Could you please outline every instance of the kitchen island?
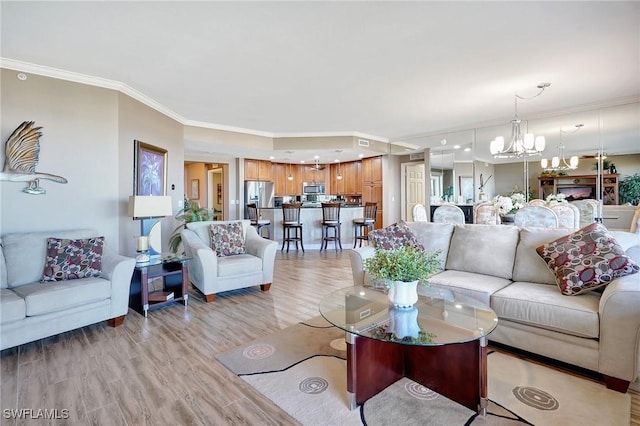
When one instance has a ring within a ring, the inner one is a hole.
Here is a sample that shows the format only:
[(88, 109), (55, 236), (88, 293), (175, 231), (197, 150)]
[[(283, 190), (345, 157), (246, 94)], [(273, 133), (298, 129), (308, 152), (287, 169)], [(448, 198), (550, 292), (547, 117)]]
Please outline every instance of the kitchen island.
[[(322, 207), (307, 207), (303, 206), (300, 211), (301, 221), (303, 225), (303, 242), (305, 249), (320, 249), (322, 241)], [(363, 206), (356, 206), (346, 205), (341, 207), (340, 213), (341, 229), (341, 242), (344, 249), (353, 247), (353, 234), (354, 232), (353, 219), (363, 217)], [(271, 221), (271, 236), (273, 240), (278, 242), (280, 248), (282, 247), (283, 235), (283, 228), (282, 224), (283, 216), (281, 207), (274, 208), (260, 208), (260, 212), (262, 219), (267, 219)], [(327, 247), (328, 250), (334, 250), (334, 245), (330, 242)], [(296, 247), (294, 242), (290, 249)]]

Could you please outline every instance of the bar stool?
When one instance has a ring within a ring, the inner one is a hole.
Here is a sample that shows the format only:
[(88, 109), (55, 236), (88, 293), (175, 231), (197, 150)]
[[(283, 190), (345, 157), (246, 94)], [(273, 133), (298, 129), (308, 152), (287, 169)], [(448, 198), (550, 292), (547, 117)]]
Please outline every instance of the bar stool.
[(354, 243), (353, 248), (355, 248), (359, 240), (359, 247), (362, 247), (362, 240), (368, 240), (368, 235), (371, 230), (373, 230), (375, 224), (377, 211), (377, 202), (366, 202), (364, 208), (364, 218), (353, 218), (354, 230)]
[[(288, 254), (290, 242), (294, 241), (296, 245), (296, 251), (298, 248), (298, 241), (304, 253), (302, 230), (303, 223), (300, 220), (300, 213), (301, 203), (282, 203), (283, 221), (283, 242), (281, 250), (283, 252), (286, 241), (287, 247), (287, 252)], [(291, 236), (291, 230), (293, 230), (293, 236)]]
[[(323, 248), (326, 250), (328, 241), (333, 241), (337, 252), (339, 246), (341, 251), (342, 249), (340, 234), (341, 228), (340, 215), (341, 203), (337, 202), (338, 203), (321, 203), (322, 208), (323, 218), (321, 223), (322, 227), (322, 242), (320, 250), (321, 252)], [(329, 236), (329, 229), (333, 229), (333, 235)]]
[(254, 203), (250, 204), (247, 204), (248, 215), (251, 223), (250, 224), (255, 227), (258, 234), (262, 237), (262, 229), (266, 227), (267, 233), (267, 239), (270, 239), (270, 229), (271, 221), (267, 219), (261, 219), (260, 220), (257, 205)]

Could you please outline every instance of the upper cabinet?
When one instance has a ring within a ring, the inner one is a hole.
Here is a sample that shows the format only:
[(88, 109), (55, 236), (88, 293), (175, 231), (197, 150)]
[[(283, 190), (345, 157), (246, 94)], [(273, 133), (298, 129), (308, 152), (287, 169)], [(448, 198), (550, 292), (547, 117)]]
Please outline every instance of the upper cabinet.
[(363, 183), (377, 183), (382, 182), (382, 157), (378, 156), (379, 157), (375, 157), (367, 158), (362, 160), (362, 179)]
[(269, 181), (274, 181), (274, 176), (272, 164), (270, 161), (263, 160), (245, 159), (244, 162), (244, 180)]

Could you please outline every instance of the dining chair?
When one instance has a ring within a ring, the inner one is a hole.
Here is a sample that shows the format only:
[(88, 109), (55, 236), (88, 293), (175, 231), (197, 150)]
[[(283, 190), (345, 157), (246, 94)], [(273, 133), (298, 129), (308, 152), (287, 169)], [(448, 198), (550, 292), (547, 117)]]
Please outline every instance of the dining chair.
[(514, 224), (520, 228), (527, 227), (558, 228), (558, 220), (557, 216), (550, 208), (543, 206), (526, 206), (515, 212)]
[[(338, 250), (338, 245), (341, 251), (342, 250), (341, 239), (341, 224), (340, 217), (341, 203), (337, 202), (331, 203), (321, 203), (322, 213), (323, 216), (321, 224), (322, 228), (322, 238), (320, 250), (327, 249), (328, 241), (333, 241), (336, 251)], [(333, 231), (333, 235), (330, 235), (330, 231)]]
[(363, 217), (353, 219), (354, 231), (354, 241), (353, 248), (356, 248), (356, 245), (359, 241), (359, 247), (362, 247), (362, 241), (364, 240), (368, 241), (369, 232), (374, 229), (377, 212), (377, 202), (365, 202), (365, 205), (363, 209)]
[(527, 205), (532, 206), (545, 206), (546, 208), (546, 203), (544, 200), (540, 199), (531, 199), (527, 204)]
[[(282, 203), (283, 221), (282, 223), (283, 227), (283, 241), (281, 251), (283, 251), (286, 242), (287, 248), (287, 252), (288, 254), (290, 242), (295, 242), (296, 251), (298, 248), (298, 242), (302, 250), (304, 253), (303, 238), (303, 224), (300, 219), (300, 215), (301, 203)], [(291, 235), (291, 231), (293, 231), (293, 236)]]
[(590, 224), (595, 222), (598, 215), (598, 201), (591, 199), (586, 199), (582, 200), (578, 200), (572, 201), (569, 203), (577, 207), (580, 213), (580, 229)]
[(266, 238), (270, 240), (270, 229), (271, 221), (267, 219), (261, 219), (259, 213), (258, 207), (256, 203), (247, 204), (247, 209), (250, 222), (251, 226), (255, 226), (258, 235), (263, 236), (262, 229), (265, 228), (267, 232)]
[(452, 204), (445, 204), (438, 207), (434, 210), (433, 217), (433, 222), (438, 223), (465, 224), (465, 218), (463, 210), (456, 206)]
[(474, 206), (474, 213), (473, 217), (476, 224), (501, 224), (500, 216), (493, 202), (487, 201), (478, 204)]
[(580, 229), (580, 212), (578, 208), (574, 205), (567, 202), (557, 203), (550, 206), (550, 208), (556, 215), (558, 219), (558, 228), (569, 229), (575, 230)]
[(631, 234), (632, 233), (640, 233), (640, 204), (636, 209), (633, 217), (630, 229)]
[(427, 214), (426, 209), (424, 205), (419, 203), (414, 206), (412, 211), (413, 221), (416, 222), (424, 221), (426, 222), (429, 220)]

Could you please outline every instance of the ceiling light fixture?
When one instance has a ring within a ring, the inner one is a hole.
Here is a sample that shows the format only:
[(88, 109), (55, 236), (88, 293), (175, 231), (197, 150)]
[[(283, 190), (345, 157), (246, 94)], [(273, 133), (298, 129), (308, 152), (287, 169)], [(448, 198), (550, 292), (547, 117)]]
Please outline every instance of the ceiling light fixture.
[(562, 134), (573, 134), (578, 132), (585, 124), (575, 124), (575, 130), (568, 132), (560, 129), (560, 142), (558, 146), (558, 155), (553, 157), (552, 157), (550, 165), (547, 159), (541, 159), (541, 167), (546, 171), (559, 171), (574, 170), (578, 167), (579, 161), (578, 156), (571, 156), (568, 163), (565, 158), (564, 151), (565, 146), (562, 142)]
[[(288, 159), (289, 172), (287, 178), (288, 181), (293, 181), (294, 177), (291, 172), (291, 160), (288, 156), (287, 161)], [(292, 154), (294, 152), (290, 150), (289, 150), (285, 152), (288, 154)]]
[[(338, 171), (336, 177), (337, 180), (342, 180), (343, 178), (342, 174), (341, 173), (340, 163), (339, 159), (334, 160), (338, 163)], [(337, 149), (335, 152), (339, 154), (343, 151), (341, 149)]]
[(511, 122), (511, 137), (509, 145), (505, 148), (505, 144), (504, 137), (500, 136), (496, 137), (490, 144), (490, 151), (494, 158), (517, 158), (540, 155), (545, 147), (545, 140), (544, 136), (535, 136), (531, 133), (522, 134), (521, 124), (522, 122), (518, 115), (518, 99), (529, 100), (537, 97), (544, 92), (545, 89), (550, 86), (550, 83), (546, 82), (536, 85), (539, 90), (534, 96), (526, 97), (515, 94), (515, 117)]

